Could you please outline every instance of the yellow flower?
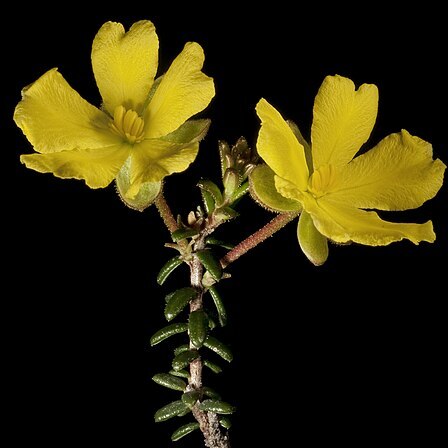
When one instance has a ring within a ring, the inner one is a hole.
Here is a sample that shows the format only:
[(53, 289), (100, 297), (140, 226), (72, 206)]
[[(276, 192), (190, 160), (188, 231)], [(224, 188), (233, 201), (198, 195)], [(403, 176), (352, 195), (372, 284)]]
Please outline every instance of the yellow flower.
[[(310, 260), (317, 265), (324, 263), (328, 255), (327, 239), (339, 243), (353, 242), (373, 246), (386, 245), (393, 242), (408, 239), (417, 245), (421, 241), (433, 242), (436, 238), (431, 221), (421, 224), (386, 222), (370, 209), (397, 211), (416, 208), (435, 196), (442, 184), (445, 165), (438, 159), (432, 160), (432, 148), (429, 143), (402, 130), (385, 138), (369, 151), (355, 157), (363, 144), (368, 140), (376, 119), (378, 103), (378, 88), (374, 85), (364, 84), (356, 91), (352, 80), (339, 76), (328, 76), (324, 80), (315, 100), (311, 133), (311, 147), (307, 144), (294, 124), (286, 122), (277, 110), (264, 99), (259, 100), (256, 109), (262, 123), (257, 142), (258, 152), (267, 164), (251, 179), (255, 190), (264, 191), (275, 185), (275, 191), (267, 195), (273, 209), (278, 202), (281, 211), (302, 211), (299, 221), (298, 232), (299, 243)], [(275, 195), (283, 200), (281, 204)]]
[(200, 140), (206, 132), (209, 125), (209, 120), (186, 121), (191, 117), (201, 111), (209, 104), (215, 93), (213, 80), (201, 72), (204, 61), (204, 54), (201, 46), (193, 42), (188, 42), (164, 75), (155, 80), (158, 64), (158, 38), (153, 24), (149, 21), (138, 21), (126, 32), (121, 23), (107, 22), (101, 27), (93, 42), (92, 53), (93, 71), (103, 102), (101, 110), (91, 105), (72, 89), (57, 69), (50, 70), (35, 82), (23, 90), (22, 99), (15, 109), (14, 119), (38, 153), (21, 156), (21, 160), (27, 167), (40, 172), (52, 172), (56, 177), (83, 179), (90, 188), (105, 188), (120, 174), (125, 176), (118, 185), (127, 189), (120, 193), (130, 199), (135, 198), (143, 187), (158, 191), (162, 179), (170, 174), (183, 171), (193, 162), (197, 154)]

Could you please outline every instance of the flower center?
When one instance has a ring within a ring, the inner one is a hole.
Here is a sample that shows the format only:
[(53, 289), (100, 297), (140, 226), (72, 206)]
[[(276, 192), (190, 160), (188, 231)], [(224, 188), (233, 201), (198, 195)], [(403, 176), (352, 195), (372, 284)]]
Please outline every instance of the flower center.
[(114, 132), (127, 140), (130, 144), (138, 143), (142, 141), (144, 137), (144, 120), (132, 109), (127, 110), (122, 106), (117, 106), (114, 111), (113, 121), (110, 122), (110, 127)]
[(313, 172), (308, 181), (308, 190), (317, 198), (324, 196), (330, 189), (334, 182), (335, 178), (335, 171), (332, 165), (323, 165), (318, 169)]

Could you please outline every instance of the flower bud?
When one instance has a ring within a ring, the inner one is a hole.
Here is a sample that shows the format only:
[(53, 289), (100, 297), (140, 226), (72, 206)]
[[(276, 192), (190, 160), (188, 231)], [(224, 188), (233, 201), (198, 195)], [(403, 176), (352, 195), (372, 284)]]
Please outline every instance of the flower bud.
[(228, 168), (225, 172), (224, 175), (223, 180), (225, 196), (230, 197), (231, 197), (240, 184), (240, 176), (236, 169), (232, 168)]

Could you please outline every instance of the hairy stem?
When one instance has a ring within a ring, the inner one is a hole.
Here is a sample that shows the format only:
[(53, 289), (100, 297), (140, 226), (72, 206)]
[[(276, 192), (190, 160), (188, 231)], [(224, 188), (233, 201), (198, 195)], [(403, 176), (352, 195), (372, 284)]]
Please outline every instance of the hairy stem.
[[(205, 238), (216, 230), (224, 221), (216, 221), (213, 215), (208, 217), (199, 235), (195, 238), (191, 254), (192, 256), (188, 262), (190, 269), (190, 284), (197, 291), (197, 295), (190, 303), (190, 313), (203, 308), (203, 300), (204, 288), (202, 284), (204, 269), (195, 253), (205, 248)], [(262, 228), (244, 240), (224, 256), (220, 261), (224, 268), (275, 233), (296, 217), (298, 213), (285, 213), (277, 216)], [(210, 448), (230, 448), (230, 442), (228, 432), (220, 426), (219, 419), (217, 413), (201, 411), (197, 404), (191, 410), (199, 425), (204, 437), (205, 447)], [(168, 230), (172, 233), (178, 230), (178, 225), (169, 206), (161, 192), (154, 202)], [(203, 360), (199, 358), (190, 363), (190, 377), (188, 382), (187, 391), (197, 390), (201, 391), (203, 384)], [(183, 240), (177, 243), (183, 246), (187, 247), (187, 242)], [(196, 349), (190, 339), (190, 349)]]
[[(227, 432), (222, 429), (219, 423), (218, 417), (215, 413), (202, 411), (196, 406), (193, 407), (192, 412), (199, 424), (204, 437), (205, 446), (209, 448), (230, 448), (230, 441)], [(197, 296), (190, 303), (190, 313), (203, 308), (203, 295), (204, 291), (202, 286), (203, 266), (195, 256), (189, 264), (190, 266), (190, 280), (191, 286), (195, 288), (197, 292)], [(203, 363), (200, 357), (190, 363), (190, 377), (187, 390), (200, 390), (202, 387), (202, 377)], [(194, 245), (194, 251), (202, 250), (205, 246), (204, 241), (208, 229), (205, 229)], [(190, 340), (190, 349), (195, 348)]]
[(220, 261), (223, 268), (224, 268), (261, 243), (281, 229), (287, 224), (297, 217), (298, 213), (283, 213), (278, 215), (267, 224), (241, 242), (225, 255)]
[(179, 228), (175, 218), (165, 198), (162, 190), (155, 200), (154, 203), (165, 225), (169, 231), (171, 233), (175, 232)]

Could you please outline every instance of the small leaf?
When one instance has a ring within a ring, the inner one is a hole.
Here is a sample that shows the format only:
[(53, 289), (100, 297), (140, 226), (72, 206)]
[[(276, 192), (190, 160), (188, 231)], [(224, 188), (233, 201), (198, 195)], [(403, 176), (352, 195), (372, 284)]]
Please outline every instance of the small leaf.
[(206, 191), (211, 194), (214, 200), (217, 205), (221, 204), (223, 200), (221, 191), (220, 190), (216, 184), (209, 180), (205, 179), (203, 180), (202, 180), (197, 184), (199, 188)]
[(213, 351), (223, 358), (225, 360), (228, 362), (232, 362), (233, 356), (229, 348), (224, 344), (215, 338), (211, 336), (208, 336), (204, 342), (204, 346)]
[(215, 321), (209, 316), (211, 315), (207, 315), (208, 325), (209, 329), (212, 330), (217, 327), (217, 325)]
[(221, 398), (220, 394), (216, 392), (216, 391), (209, 387), (203, 387), (202, 390), (205, 396), (206, 395), (208, 397), (213, 399), (220, 400)]
[(181, 353), (187, 350), (189, 350), (189, 346), (188, 344), (184, 344), (178, 347), (174, 350), (174, 355), (176, 356)]
[(175, 243), (181, 240), (195, 236), (199, 233), (195, 230), (190, 228), (182, 228), (184, 229), (179, 229), (175, 231), (171, 234), (172, 239)]
[(196, 290), (190, 287), (186, 287), (178, 290), (173, 293), (169, 298), (166, 304), (164, 313), (167, 321), (170, 321), (176, 317), (187, 305), (197, 294)]
[(198, 406), (200, 410), (208, 412), (213, 412), (219, 414), (230, 414), (235, 411), (235, 407), (226, 402), (221, 401), (217, 400), (208, 399), (201, 402)]
[(175, 357), (172, 363), (172, 366), (174, 370), (178, 371), (183, 369), (189, 365), (189, 364), (200, 356), (198, 352), (195, 350), (188, 350), (183, 352), (176, 356)]
[(174, 292), (170, 293), (165, 296), (165, 303), (168, 303), (173, 296), (174, 294)]
[(217, 220), (226, 221), (232, 219), (233, 219), (239, 216), (238, 212), (229, 207), (224, 207), (220, 208), (215, 212), (215, 216)]
[(199, 429), (199, 423), (195, 422), (194, 423), (190, 423), (182, 426), (172, 433), (171, 438), (172, 441), (177, 441), (184, 437), (185, 436), (198, 429)]
[(184, 332), (188, 330), (188, 324), (184, 323), (174, 323), (163, 328), (157, 332), (151, 337), (150, 341), (151, 347), (174, 335)]
[(274, 177), (275, 175), (274, 171), (267, 165), (258, 165), (251, 173), (249, 177), (250, 183), (250, 194), (254, 200), (269, 211), (278, 212), (286, 212), (301, 211), (302, 207), (298, 202), (284, 197), (276, 190)]
[(170, 370), (169, 373), (170, 374), (177, 377), (184, 378), (189, 380), (190, 379), (190, 375), (188, 371), (183, 369), (182, 369), (178, 371), (172, 370)]
[(245, 195), (249, 190), (249, 182), (245, 182), (235, 191), (232, 197), (232, 202), (236, 202), (237, 201)]
[(215, 208), (215, 201), (212, 195), (207, 191), (203, 189), (201, 189), (201, 193), (203, 201), (205, 212), (210, 215), (214, 210)]
[(182, 417), (190, 413), (191, 411), (191, 409), (187, 406), (184, 411), (178, 414), (178, 417)]
[(171, 418), (182, 415), (185, 411), (190, 409), (180, 400), (171, 403), (159, 409), (155, 414), (154, 418), (156, 422), (160, 422), (165, 421)]
[(220, 425), (226, 429), (230, 429), (230, 428), (232, 425), (231, 421), (226, 417), (221, 417), (219, 420)]
[(163, 285), (163, 284), (171, 273), (179, 266), (183, 263), (182, 259), (178, 256), (176, 256), (167, 261), (163, 267), (161, 269), (157, 277), (157, 282), (159, 285)]
[(189, 327), (188, 331), (190, 339), (193, 345), (197, 348), (201, 348), (204, 342), (207, 335), (207, 319), (206, 315), (203, 310), (197, 310), (190, 313), (189, 320)]
[(220, 262), (218, 258), (216, 258), (210, 250), (203, 250), (195, 253), (197, 257), (205, 268), (209, 271), (212, 276), (214, 280), (219, 281), (222, 276), (222, 267)]
[(208, 368), (213, 372), (216, 374), (218, 374), (222, 372), (222, 368), (216, 364), (212, 362), (207, 360), (203, 360), (203, 362), (204, 366)]
[(185, 404), (190, 408), (192, 408), (200, 398), (202, 396), (201, 395), (200, 391), (196, 390), (190, 390), (192, 391), (185, 392), (182, 396), (181, 398), (184, 403)]
[(316, 266), (324, 264), (328, 257), (329, 253), (327, 238), (317, 230), (310, 215), (304, 211), (300, 215), (297, 231), (298, 238), (301, 249), (310, 261)]
[(232, 250), (235, 246), (235, 245), (216, 239), (212, 237), (209, 237), (205, 239), (206, 244), (219, 246), (224, 248), (228, 250)]
[(158, 384), (173, 390), (177, 390), (182, 392), (185, 391), (187, 385), (183, 380), (175, 376), (169, 374), (161, 373), (153, 376), (152, 380)]
[(217, 283), (217, 282), (210, 273), (209, 271), (206, 271), (203, 276), (202, 281), (202, 285), (205, 290)]
[(221, 326), (225, 326), (227, 322), (227, 314), (222, 300), (215, 286), (211, 286), (208, 290), (213, 300), (218, 313), (218, 315), (219, 321)]

